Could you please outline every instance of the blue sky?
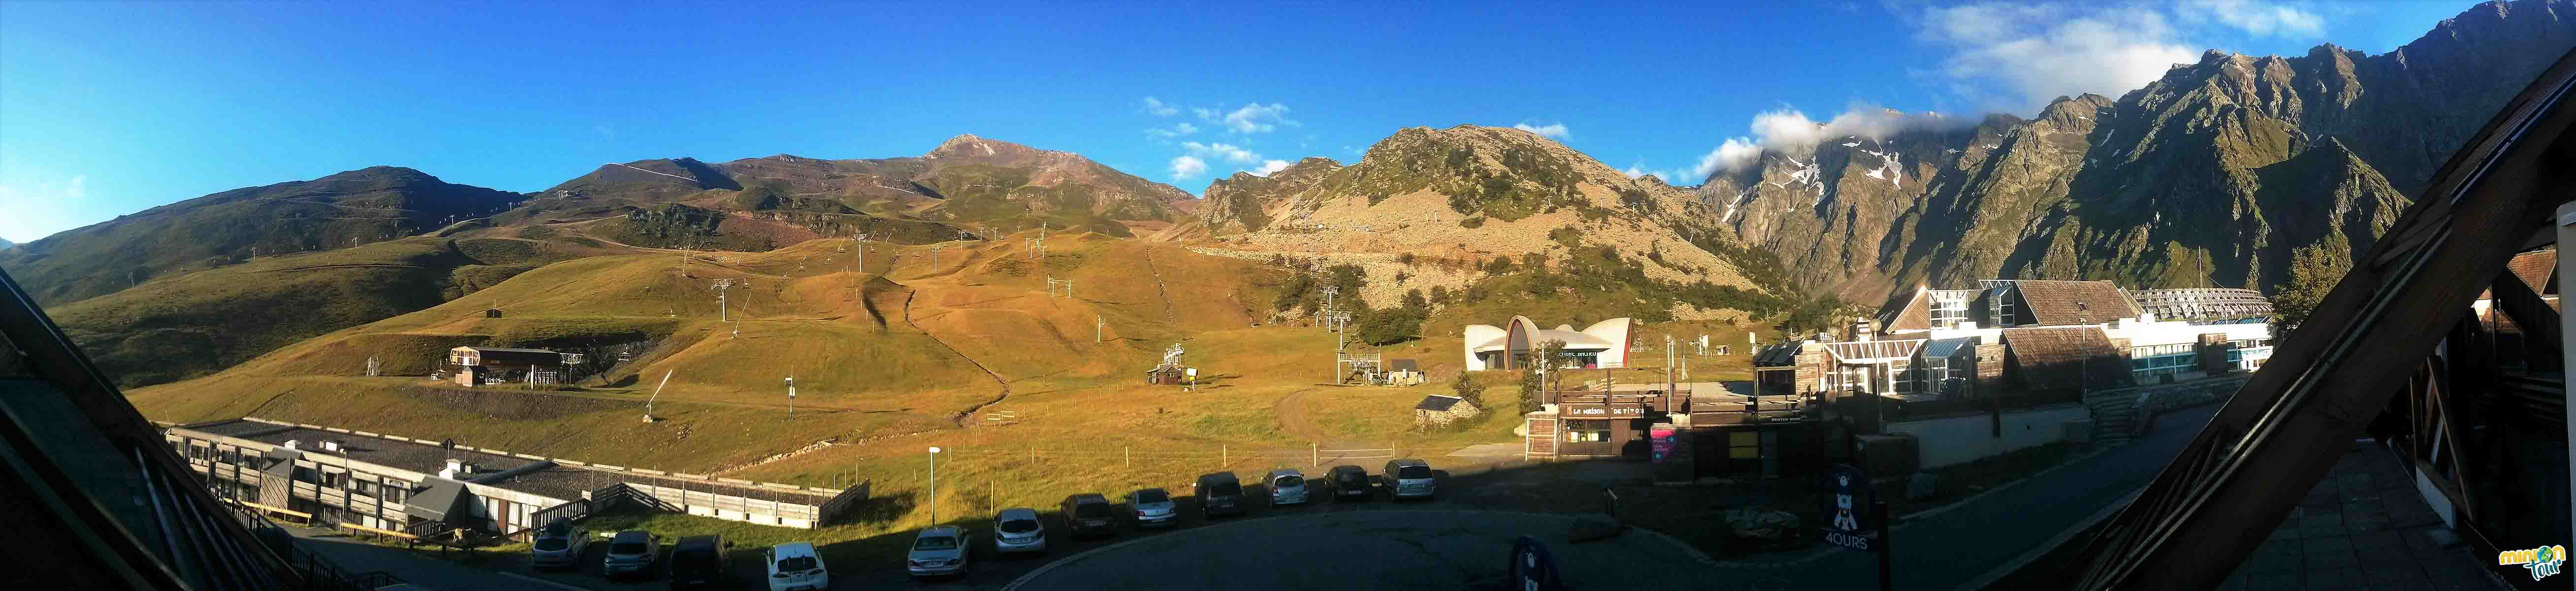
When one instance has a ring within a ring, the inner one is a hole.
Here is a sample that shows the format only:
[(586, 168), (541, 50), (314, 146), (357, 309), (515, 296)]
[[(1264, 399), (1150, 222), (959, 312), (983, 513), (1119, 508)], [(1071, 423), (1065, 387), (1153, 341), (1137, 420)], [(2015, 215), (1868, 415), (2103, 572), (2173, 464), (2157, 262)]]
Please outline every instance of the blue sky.
[(966, 12), (933, 5), (717, 6), (632, 5), (0, 4), (0, 237), (19, 242), (197, 195), (378, 165), (410, 166), (453, 182), (517, 191), (538, 191), (607, 163), (684, 155), (712, 161), (786, 153), (822, 158), (910, 157), (962, 132), (1078, 154), (1197, 194), (1213, 178), (1313, 155), (1351, 162), (1369, 145), (1405, 126), (1530, 125), (1613, 166), (1692, 181), (1725, 164), (1727, 149), (1788, 140), (1777, 123), (1825, 122), (1848, 110), (2030, 113), (2050, 96), (2088, 91), (2116, 96), (2204, 49), (2296, 55), (2323, 41), (2380, 54), (2416, 37), (2472, 2), (2324, 4), (2199, 0), (2182, 4), (1782, 4), (1634, 6), (1597, 10), (1562, 5), (1396, 8), (1366, 5), (1077, 7), (983, 3)]

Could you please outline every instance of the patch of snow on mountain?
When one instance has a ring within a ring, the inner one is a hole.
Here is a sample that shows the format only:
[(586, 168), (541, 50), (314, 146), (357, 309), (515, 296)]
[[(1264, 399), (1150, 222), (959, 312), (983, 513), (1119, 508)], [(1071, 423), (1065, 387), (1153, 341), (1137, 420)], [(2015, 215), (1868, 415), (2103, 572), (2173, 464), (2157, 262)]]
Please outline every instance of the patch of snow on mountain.
[(1755, 194), (1755, 189), (1747, 188), (1739, 192), (1737, 200), (1728, 203), (1721, 217), (1721, 224), (1731, 223), (1739, 209), (1751, 200)]
[[(1791, 174), (1790, 178), (1793, 182), (1810, 183), (1816, 183), (1821, 177), (1821, 168), (1818, 162), (1811, 161), (1799, 165), (1799, 169)], [(1791, 159), (1792, 164), (1796, 164), (1795, 160)]]

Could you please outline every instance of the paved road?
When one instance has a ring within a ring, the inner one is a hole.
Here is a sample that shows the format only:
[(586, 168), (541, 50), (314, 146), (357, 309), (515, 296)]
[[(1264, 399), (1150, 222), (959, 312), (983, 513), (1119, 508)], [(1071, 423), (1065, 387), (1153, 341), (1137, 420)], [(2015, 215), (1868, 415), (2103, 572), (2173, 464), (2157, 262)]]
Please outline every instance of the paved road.
[(543, 591), (557, 591), (561, 588), (503, 574), (498, 570), (465, 566), (405, 549), (373, 545), (349, 538), (334, 531), (281, 526), (296, 537), (296, 543), (352, 573), (386, 572), (407, 582), (441, 591), (490, 591), (528, 589)]
[[(1901, 525), (1893, 534), (1895, 587), (1909, 589), (1954, 589), (2014, 559), (2148, 483), (2179, 452), (2218, 409), (2216, 404), (2159, 416), (2151, 433), (2133, 442), (1993, 492), (1946, 511)], [(1732, 573), (1728, 579), (1740, 589), (1839, 588), (1875, 588), (1877, 575), (1875, 555), (1838, 550), (1821, 559), (1780, 567), (1758, 564), (1759, 558), (1721, 563), (1721, 571)], [(1791, 557), (1770, 557), (1777, 562)]]
[(1196, 590), (1234, 588), (1313, 590), (1378, 589), (1454, 590), (1500, 588), (1512, 542), (1525, 534), (1547, 541), (1571, 586), (1588, 589), (1686, 589), (1703, 584), (1710, 573), (1698, 554), (1672, 539), (1636, 531), (1597, 541), (1574, 543), (1567, 538), (1577, 519), (1573, 516), (1454, 510), (1379, 510), (1323, 513), (1232, 522), (1117, 545), (1089, 555), (1066, 558), (1019, 583), (1018, 589), (1115, 589), (1123, 591)]

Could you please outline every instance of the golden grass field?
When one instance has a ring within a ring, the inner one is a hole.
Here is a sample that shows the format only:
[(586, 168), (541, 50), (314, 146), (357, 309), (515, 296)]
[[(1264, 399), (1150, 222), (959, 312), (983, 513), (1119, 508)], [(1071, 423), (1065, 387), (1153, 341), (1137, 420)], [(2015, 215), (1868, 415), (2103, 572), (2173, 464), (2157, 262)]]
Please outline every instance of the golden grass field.
[[(928, 447), (942, 446), (939, 499), (945, 521), (1008, 506), (1048, 507), (1070, 492), (1118, 493), (1145, 485), (1181, 489), (1196, 474), (1231, 469), (1251, 481), (1272, 467), (1383, 463), (1385, 457), (1334, 462), (1329, 449), (1389, 450), (1346, 454), (1439, 458), (1460, 446), (1515, 441), (1517, 376), (1496, 372), (1478, 376), (1495, 411), (1459, 431), (1416, 433), (1411, 408), (1427, 394), (1447, 394), (1461, 363), (1456, 334), (1438, 334), (1383, 349), (1386, 358), (1416, 358), (1435, 379), (1410, 388), (1331, 385), (1333, 335), (1316, 327), (1254, 326), (1267, 313), (1279, 270), (1248, 261), (1195, 254), (1177, 246), (1087, 235), (1052, 234), (1043, 259), (1027, 255), (1027, 232), (997, 240), (910, 246), (869, 244), (863, 268), (847, 239), (815, 240), (764, 253), (700, 252), (687, 259), (669, 251), (595, 256), (550, 264), (441, 305), (308, 339), (211, 376), (128, 391), (133, 402), (154, 420), (189, 422), (250, 415), (598, 462), (818, 486), (872, 482), (874, 496), (912, 498), (911, 508), (884, 521), (811, 532), (815, 540), (857, 539), (926, 524)], [(635, 335), (659, 339), (657, 347), (575, 391), (451, 387), (422, 377), (449, 347)], [(1173, 342), (1183, 342), (1204, 383), (1194, 391), (1143, 384), (1143, 374)], [(1665, 331), (1741, 344), (1744, 330), (1718, 324), (1674, 323), (1640, 328), (1637, 338), (1659, 344)], [(1741, 379), (1747, 357), (1694, 359), (1695, 379)], [(1660, 381), (1662, 353), (1639, 353), (1620, 381)], [(715, 281), (735, 282), (725, 293), (731, 324), (718, 320)], [(761, 459), (827, 440), (836, 443), (809, 453), (750, 466)], [(1075, 281), (1071, 298), (1047, 295), (1048, 277)], [(664, 374), (673, 375), (653, 406), (659, 422), (639, 421)], [(1501, 318), (1443, 318), (1425, 327), (1502, 322)], [(364, 377), (367, 356), (383, 359), (389, 377)], [(799, 388), (790, 419), (783, 378), (793, 375)], [(1016, 413), (1008, 425), (986, 424), (985, 414)], [(1573, 322), (1532, 312), (1542, 325)]]

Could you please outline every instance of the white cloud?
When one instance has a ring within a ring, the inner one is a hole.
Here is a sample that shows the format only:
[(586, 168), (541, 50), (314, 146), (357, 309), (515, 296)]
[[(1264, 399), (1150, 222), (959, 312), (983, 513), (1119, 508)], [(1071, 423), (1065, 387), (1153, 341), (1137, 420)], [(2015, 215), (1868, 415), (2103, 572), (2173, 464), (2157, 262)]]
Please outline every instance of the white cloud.
[(14, 184), (0, 184), (0, 210), (11, 210), (12, 216), (0, 216), (0, 236), (17, 236), (13, 241), (24, 242), (42, 238), (64, 229), (88, 223), (73, 219), (72, 210), (67, 204), (86, 202), (86, 175), (74, 175), (67, 178), (51, 175), (34, 174), (17, 178)]
[(1568, 127), (1561, 123), (1555, 123), (1543, 126), (1535, 126), (1525, 122), (1515, 124), (1512, 128), (1533, 133), (1545, 137), (1561, 140), (1566, 138), (1569, 134)]
[(2098, 9), (2073, 5), (2008, 5), (1992, 3), (1930, 8), (1921, 13), (1919, 37), (1952, 52), (1937, 68), (1937, 74), (1977, 86), (1984, 83), (2003, 87), (1996, 96), (1964, 97), (1973, 100), (1999, 103), (2017, 110), (2033, 110), (2058, 96), (2091, 92), (2113, 96), (2141, 87), (2163, 75), (2172, 65), (2196, 62), (2197, 52), (2159, 9), (2137, 4)]
[(1238, 109), (1225, 114), (1221, 122), (1237, 133), (1264, 133), (1274, 131), (1279, 125), (1296, 126), (1301, 123), (1286, 118), (1289, 108), (1279, 103), (1266, 104), (1250, 103)]
[(1182, 156), (1172, 159), (1169, 163), (1170, 178), (1175, 182), (1200, 176), (1206, 173), (1208, 167), (1206, 163), (1198, 158), (1190, 156)]
[(1688, 180), (1676, 181), (1696, 185), (1717, 172), (1739, 170), (1757, 160), (1763, 148), (1755, 139), (1743, 137), (1727, 138), (1717, 147), (1701, 157), (1689, 172)]
[(1214, 122), (1218, 121), (1219, 112), (1215, 109), (1200, 107), (1190, 108), (1198, 118), (1205, 121)]
[(1285, 169), (1291, 165), (1285, 160), (1266, 160), (1259, 168), (1245, 171), (1257, 176), (1261, 176), (1266, 177), (1272, 174)]
[(2315, 13), (2295, 7), (2253, 0), (2193, 0), (2178, 6), (2178, 12), (2184, 21), (2194, 23), (2214, 21), (2256, 36), (2270, 36), (2316, 38), (2324, 34), (2323, 18)]
[(1144, 130), (1146, 134), (1160, 138), (1170, 138), (1183, 135), (1189, 135), (1199, 131), (1198, 127), (1186, 122), (1179, 122), (1169, 128), (1151, 128)]
[(1176, 106), (1168, 104), (1152, 96), (1146, 96), (1143, 100), (1145, 112), (1158, 117), (1167, 117), (1177, 114), (1180, 109)]
[(1215, 159), (1239, 163), (1250, 163), (1260, 161), (1261, 155), (1240, 147), (1224, 143), (1206, 144), (1193, 141), (1183, 142), (1182, 146), (1194, 155)]

